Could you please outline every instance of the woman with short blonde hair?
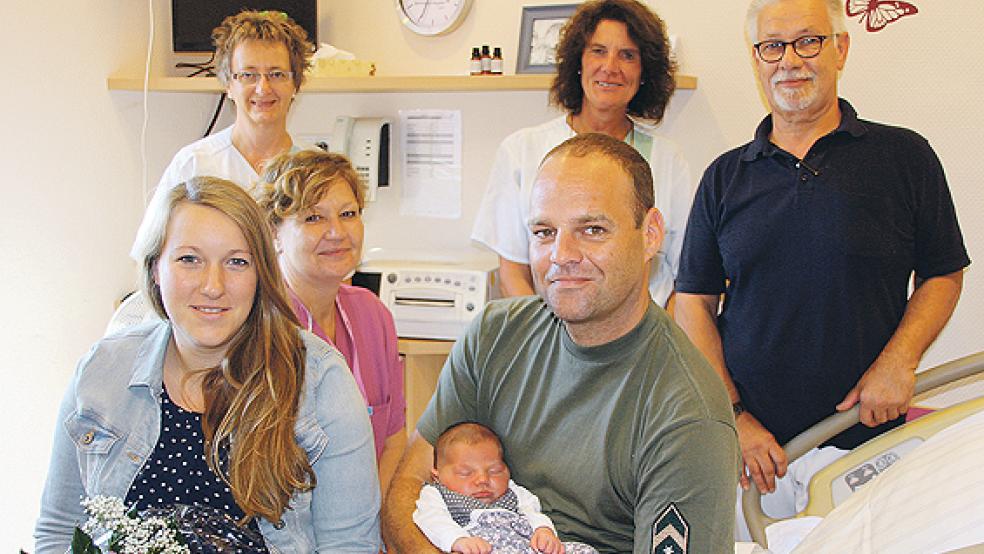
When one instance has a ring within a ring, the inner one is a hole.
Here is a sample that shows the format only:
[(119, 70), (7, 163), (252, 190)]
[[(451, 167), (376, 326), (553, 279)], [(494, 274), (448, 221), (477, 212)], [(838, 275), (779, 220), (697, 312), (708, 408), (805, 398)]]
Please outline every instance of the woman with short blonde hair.
[[(225, 93), (235, 106), (236, 117), (232, 125), (185, 146), (178, 151), (163, 173), (137, 234), (137, 244), (146, 238), (149, 214), (156, 209), (153, 204), (161, 202), (172, 186), (198, 176), (214, 176), (229, 180), (246, 189), (256, 183), (267, 159), (295, 148), (293, 140), (287, 130), (287, 118), (295, 97), (299, 91), (315, 49), (302, 28), (284, 12), (247, 10), (225, 18), (212, 34), (216, 50), (216, 73)], [(139, 261), (140, 255), (136, 242), (131, 250), (131, 257)]]

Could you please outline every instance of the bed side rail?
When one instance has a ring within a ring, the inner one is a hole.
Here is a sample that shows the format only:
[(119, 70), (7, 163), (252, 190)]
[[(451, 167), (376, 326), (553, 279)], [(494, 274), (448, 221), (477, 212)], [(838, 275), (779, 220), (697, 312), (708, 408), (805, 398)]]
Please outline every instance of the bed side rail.
[[(790, 463), (830, 438), (860, 422), (860, 408), (856, 404), (852, 409), (831, 415), (792, 439), (783, 447)], [(967, 377), (984, 372), (984, 352), (979, 352), (918, 373), (915, 386), (915, 396)], [(752, 539), (764, 548), (768, 548), (764, 528), (778, 520), (768, 516), (763, 512), (761, 504), (761, 493), (752, 481), (749, 490), (744, 492), (742, 500), (742, 508)]]

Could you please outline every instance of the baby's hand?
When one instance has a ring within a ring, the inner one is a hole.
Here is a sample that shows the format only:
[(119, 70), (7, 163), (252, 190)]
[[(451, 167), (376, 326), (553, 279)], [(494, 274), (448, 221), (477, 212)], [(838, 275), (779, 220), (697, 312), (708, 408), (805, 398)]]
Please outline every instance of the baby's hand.
[(536, 550), (545, 554), (564, 554), (564, 547), (562, 543), (559, 539), (549, 527), (540, 527), (536, 529), (531, 538), (531, 546)]
[(491, 554), (492, 550), (492, 546), (486, 541), (479, 537), (463, 537), (456, 540), (452, 545), (452, 552), (464, 554)]

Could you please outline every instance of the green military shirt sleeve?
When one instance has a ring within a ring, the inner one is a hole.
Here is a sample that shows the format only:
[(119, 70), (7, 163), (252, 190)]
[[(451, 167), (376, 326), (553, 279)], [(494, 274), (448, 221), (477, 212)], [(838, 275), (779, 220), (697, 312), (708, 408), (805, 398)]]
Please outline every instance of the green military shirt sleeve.
[(732, 426), (719, 421), (706, 419), (688, 423), (648, 439), (640, 458), (643, 462), (638, 469), (638, 494), (635, 510), (634, 554), (676, 554), (680, 553), (713, 554), (733, 551), (738, 459), (737, 436)]
[(485, 312), (473, 320), (463, 336), (456, 341), (441, 371), (436, 389), (427, 407), (417, 423), (417, 430), (430, 444), (434, 445), (438, 437), (446, 428), (459, 421), (478, 421), (476, 396), (478, 387), (474, 359), (475, 346), (477, 342)]

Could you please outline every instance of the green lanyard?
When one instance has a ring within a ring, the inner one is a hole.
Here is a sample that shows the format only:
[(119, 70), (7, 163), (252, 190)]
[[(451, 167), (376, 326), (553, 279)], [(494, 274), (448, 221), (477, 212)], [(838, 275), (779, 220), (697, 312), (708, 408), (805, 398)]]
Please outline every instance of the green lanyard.
[[(629, 133), (625, 137), (624, 141), (638, 151), (651, 167), (651, 156), (653, 141), (653, 137), (645, 133), (637, 133), (635, 129), (635, 123), (633, 122)], [(566, 119), (567, 125), (571, 132), (572, 137), (578, 133), (574, 130), (573, 119), (573, 115), (569, 114)]]
[(634, 123), (630, 132), (626, 138), (626, 143), (634, 147), (643, 157), (651, 166), (650, 158), (652, 149), (653, 139), (649, 134), (643, 133), (637, 133), (635, 129)]

